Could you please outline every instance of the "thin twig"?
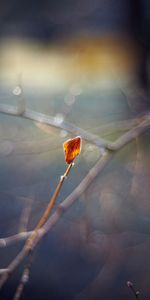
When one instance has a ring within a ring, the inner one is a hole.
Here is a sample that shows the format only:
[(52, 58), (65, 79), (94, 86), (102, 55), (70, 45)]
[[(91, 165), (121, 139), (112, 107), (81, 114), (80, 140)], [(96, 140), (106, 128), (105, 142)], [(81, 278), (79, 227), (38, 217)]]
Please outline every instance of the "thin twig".
[(26, 232), (21, 232), (17, 234), (7, 237), (3, 238), (0, 239), (0, 248), (4, 248), (11, 245), (16, 242), (21, 241), (23, 241), (31, 235), (33, 231), (30, 231)]
[[(101, 138), (94, 134), (88, 132), (68, 122), (64, 121), (60, 122), (54, 117), (44, 114), (25, 108), (24, 103), (23, 104), (22, 109), (21, 111), (20, 107), (16, 107), (9, 105), (4, 104), (0, 104), (0, 113), (4, 113), (10, 115), (17, 116), (21, 116), (24, 118), (39, 122), (41, 123), (50, 125), (57, 128), (60, 128), (69, 132), (76, 135), (79, 135), (85, 140), (92, 143), (101, 148), (106, 148), (106, 149), (114, 151), (120, 149), (124, 144), (124, 135), (114, 142), (110, 142), (102, 138)], [(143, 126), (145, 131), (145, 126), (150, 127), (150, 113), (147, 113), (147, 114), (140, 118), (145, 120), (133, 128), (133, 132), (130, 131), (126, 133), (126, 143), (128, 143), (134, 138), (140, 134), (140, 130), (142, 134)]]
[[(143, 122), (129, 131), (123, 135), (113, 143), (111, 143), (111, 148), (113, 148), (115, 152), (133, 140), (138, 136), (139, 136), (148, 129), (149, 129), (150, 125), (150, 119), (148, 116)], [(31, 235), (32, 231), (28, 232), (24, 232), (8, 237), (0, 239), (0, 248), (8, 246), (15, 242), (26, 239), (27, 238)]]
[(15, 294), (13, 300), (19, 300), (23, 292), (25, 286), (29, 280), (30, 271), (31, 265), (31, 263), (29, 262), (26, 267), (25, 267), (23, 272), (21, 278), (20, 282), (18, 286)]
[[(86, 189), (97, 175), (100, 171), (102, 171), (104, 167), (112, 157), (112, 153), (110, 153), (106, 152), (102, 157), (88, 173), (84, 179), (81, 182), (67, 198), (58, 206), (56, 210), (53, 214), (38, 232), (38, 234), (36, 237), (32, 246), (32, 249), (36, 248), (35, 247), (40, 241), (45, 234), (57, 223), (61, 216), (75, 201)], [(17, 267), (23, 260), (28, 254), (28, 250), (25, 243), (25, 245), (23, 248), (20, 252), (9, 265), (7, 269), (6, 273), (2, 274), (1, 278), (0, 279), (0, 287), (2, 287), (8, 279), (10, 275)]]
[(31, 198), (19, 197), (22, 198), (24, 201), (25, 199), (25, 206), (21, 214), (19, 228), (19, 232), (23, 232), (27, 231), (27, 227), (31, 211), (33, 202), (33, 199)]
[(25, 108), (20, 112), (20, 108), (9, 105), (4, 104), (0, 104), (0, 113), (2, 113), (14, 116), (20, 116), (24, 118), (29, 119), (33, 121), (36, 121), (41, 123), (50, 125), (57, 128), (60, 128), (69, 132), (75, 135), (79, 135), (84, 139), (94, 144), (99, 147), (106, 147), (107, 149), (107, 141), (103, 140), (105, 139), (100, 138), (96, 135), (88, 132), (68, 122), (64, 121), (60, 122), (54, 117), (44, 114)]
[(22, 275), (16, 290), (13, 300), (19, 300), (22, 294), (25, 287), (25, 286), (29, 280), (30, 272), (33, 258), (32, 256), (32, 252), (31, 252), (28, 258), (28, 263), (26, 264), (22, 273)]
[[(23, 292), (24, 288), (26, 284), (29, 280), (30, 272), (32, 261), (32, 255), (30, 255), (28, 261), (28, 262), (24, 268), (23, 272), (16, 290), (13, 300), (19, 300)], [(29, 218), (29, 217), (31, 210), (31, 202), (32, 200), (28, 198), (28, 202), (30, 200), (29, 205), (27, 205), (23, 211), (21, 219), (21, 228), (19, 229), (24, 229), (24, 231), (27, 230), (27, 226)]]
[(38, 234), (38, 230), (45, 224), (48, 219), (53, 207), (59, 192), (62, 186), (65, 179), (69, 173), (71, 169), (73, 164), (71, 163), (70, 163), (67, 168), (67, 169), (63, 175), (62, 175), (58, 184), (53, 194), (47, 207), (38, 223), (33, 232), (27, 241), (25, 246), (28, 252), (30, 252), (32, 249), (32, 245)]
[(119, 138), (114, 142), (109, 144), (109, 148), (114, 151), (121, 149), (122, 147), (130, 142), (134, 139), (136, 138), (148, 129), (150, 128), (150, 116), (147, 116), (144, 121), (143, 121), (138, 125), (134, 127), (134, 128), (130, 130)]
[(22, 274), (21, 279), (17, 288), (16, 292), (14, 296), (14, 300), (19, 300), (23, 292), (25, 285), (28, 281), (29, 279), (30, 271), (32, 263), (33, 255), (32, 246), (37, 235), (38, 235), (38, 231), (46, 222), (54, 205), (54, 204), (62, 186), (65, 179), (69, 173), (71, 169), (73, 164), (71, 163), (70, 163), (67, 168), (65, 172), (61, 177), (59, 182), (54, 192), (53, 196), (52, 196), (48, 205), (46, 209), (43, 214), (34, 230), (31, 235), (28, 239), (25, 245), (26, 250), (27, 248), (28, 260), (29, 260), (27, 265), (25, 267)]
[(6, 270), (7, 271), (2, 273), (2, 275), (0, 270), (0, 274), (1, 276), (0, 279), (0, 289), (3, 285), (8, 279), (10, 275), (22, 261), (27, 254), (27, 252), (24, 246), (22, 249), (12, 262), (11, 262)]
[[(73, 192), (65, 199), (61, 205), (59, 205), (56, 211), (37, 232), (36, 236), (32, 242), (32, 250), (39, 243), (42, 238), (57, 222), (66, 209), (68, 209), (74, 202), (86, 189), (96, 176), (102, 170), (106, 164), (112, 157), (112, 152), (106, 151), (102, 157), (90, 171), (87, 175)], [(150, 126), (150, 119), (149, 114), (145, 119), (145, 120), (125, 134), (115, 142), (111, 143), (99, 138), (97, 140), (97, 136), (90, 134), (83, 130), (79, 128), (74, 127), (71, 123), (68, 129), (68, 123), (63, 122), (63, 129), (75, 133), (79, 134), (85, 139), (91, 142), (93, 142), (99, 147), (105, 147), (114, 151), (118, 150), (141, 134), (147, 130)], [(6, 272), (0, 270), (1, 276), (0, 283), (0, 287), (2, 287), (9, 277), (9, 276), (17, 267), (28, 254), (28, 248), (26, 244), (20, 252), (9, 265), (6, 270)], [(23, 117), (45, 123), (56, 127), (60, 127), (60, 124), (55, 124), (54, 119), (51, 120), (50, 117), (30, 110), (26, 110), (21, 112), (22, 117)], [(15, 115), (19, 115), (18, 109), (14, 110), (8, 106), (3, 105), (3, 110), (0, 104), (0, 111), (4, 113)], [(3, 246), (5, 243), (5, 239), (1, 239), (3, 240)], [(67, 123), (67, 128), (65, 127)], [(75, 130), (79, 130), (78, 132)]]

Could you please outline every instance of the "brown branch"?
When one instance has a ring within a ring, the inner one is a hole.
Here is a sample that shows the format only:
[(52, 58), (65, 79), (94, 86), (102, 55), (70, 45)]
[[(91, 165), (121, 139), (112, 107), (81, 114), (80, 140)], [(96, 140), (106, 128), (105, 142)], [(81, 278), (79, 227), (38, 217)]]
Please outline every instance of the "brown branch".
[(71, 169), (73, 164), (71, 163), (70, 163), (67, 168), (67, 169), (63, 175), (62, 175), (58, 184), (53, 194), (47, 207), (38, 223), (33, 232), (27, 241), (25, 245), (26, 249), (27, 249), (28, 253), (32, 250), (32, 246), (36, 237), (38, 234), (38, 230), (45, 224), (48, 219), (49, 216), (51, 212), (57, 197), (59, 193), (65, 179), (69, 173)]
[[(33, 250), (38, 243), (39, 243), (42, 238), (57, 222), (60, 218), (61, 216), (75, 201), (86, 189), (97, 175), (100, 171), (102, 171), (107, 162), (111, 159), (112, 155), (112, 153), (110, 153), (106, 152), (102, 157), (88, 173), (86, 176), (70, 195), (61, 203), (53, 214), (38, 232), (38, 234), (36, 237), (32, 246)], [(28, 254), (28, 250), (26, 246), (26, 244), (20, 252), (9, 265), (6, 270), (6, 273), (1, 274), (0, 283), (0, 287), (2, 287), (12, 273)]]
[[(105, 151), (102, 157), (88, 173), (82, 181), (68, 197), (64, 200), (62, 204), (60, 204), (55, 212), (42, 227), (37, 232), (32, 244), (32, 248), (33, 250), (42, 238), (57, 222), (65, 211), (67, 209), (72, 205), (75, 201), (86, 189), (97, 175), (100, 171), (101, 172), (106, 164), (111, 158), (114, 152)], [(85, 139), (91, 142), (93, 142), (99, 147), (105, 147), (114, 151), (118, 150), (141, 134), (147, 130), (150, 126), (150, 119), (149, 115), (145, 117), (145, 120), (122, 136), (117, 140), (115, 142), (111, 143), (99, 138), (97, 140), (97, 136), (90, 134), (83, 130), (79, 128), (74, 127), (74, 125), (63, 122), (63, 129), (73, 133), (79, 134)], [(17, 267), (23, 260), (28, 254), (28, 249), (25, 244), (24, 248), (20, 252), (9, 265), (6, 269), (0, 270), (1, 277), (0, 282), (0, 287), (2, 287), (9, 277), (9, 276)], [(54, 119), (51, 120), (51, 117), (38, 113), (28, 110), (24, 110), (26, 111), (21, 112), (22, 118), (23, 117), (45, 123), (56, 127), (60, 127), (60, 124), (55, 124)], [(8, 114), (12, 114), (16, 115), (16, 112), (12, 111), (7, 107), (3, 105), (3, 112), (2, 109), (2, 105), (0, 105), (0, 111)], [(6, 239), (1, 239), (4, 246)], [(66, 125), (71, 127), (67, 128), (66, 129)], [(12, 237), (8, 238), (12, 241)], [(7, 239), (7, 244), (9, 242)], [(79, 130), (78, 132), (75, 130)]]
[[(133, 140), (138, 136), (139, 136), (148, 129), (150, 128), (150, 118), (148, 115), (143, 122), (132, 129), (123, 135), (118, 139), (115, 142), (111, 143), (111, 149), (113, 149), (115, 151), (119, 150), (121, 148)], [(8, 246), (15, 242), (26, 239), (27, 238), (31, 235), (32, 231), (28, 232), (23, 232), (9, 237), (3, 238), (0, 239), (0, 248)]]

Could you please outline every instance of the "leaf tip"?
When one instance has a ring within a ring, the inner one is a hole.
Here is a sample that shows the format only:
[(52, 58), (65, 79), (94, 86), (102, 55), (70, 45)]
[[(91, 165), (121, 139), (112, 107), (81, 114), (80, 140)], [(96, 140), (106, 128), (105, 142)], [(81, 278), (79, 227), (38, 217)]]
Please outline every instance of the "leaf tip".
[(65, 159), (68, 164), (72, 163), (76, 157), (80, 154), (81, 150), (82, 140), (80, 136), (78, 136), (76, 137), (68, 140), (63, 143), (63, 147), (65, 155)]

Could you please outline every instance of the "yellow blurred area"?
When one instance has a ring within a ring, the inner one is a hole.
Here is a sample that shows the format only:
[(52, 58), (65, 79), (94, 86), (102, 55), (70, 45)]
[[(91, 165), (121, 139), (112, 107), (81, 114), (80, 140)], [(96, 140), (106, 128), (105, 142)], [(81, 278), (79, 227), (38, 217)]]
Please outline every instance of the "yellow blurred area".
[(21, 73), (24, 85), (31, 86), (48, 87), (54, 90), (63, 89), (75, 82), (80, 82), (81, 85), (87, 85), (92, 83), (94, 87), (99, 86), (105, 87), (105, 85), (114, 85), (114, 81), (120, 83), (127, 80), (128, 76), (132, 76), (136, 63), (136, 51), (132, 41), (120, 36), (105, 36), (100, 38), (90, 37), (84, 37), (80, 36), (72, 39), (73, 40), (65, 40), (56, 44), (52, 44), (46, 45), (29, 41), (11, 40), (5, 40), (1, 43), (0, 50), (0, 63), (1, 69), (0, 78), (9, 81), (14, 81), (17, 75)]

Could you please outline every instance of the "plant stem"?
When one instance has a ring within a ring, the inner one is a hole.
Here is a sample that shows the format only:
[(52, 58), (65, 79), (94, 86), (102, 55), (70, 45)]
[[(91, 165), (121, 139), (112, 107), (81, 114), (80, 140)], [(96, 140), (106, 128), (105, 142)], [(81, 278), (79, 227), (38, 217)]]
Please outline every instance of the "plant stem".
[(72, 167), (73, 163), (70, 163), (67, 168), (65, 172), (61, 177), (59, 182), (53, 194), (47, 207), (38, 223), (35, 228), (33, 232), (29, 238), (28, 239), (26, 243), (26, 249), (28, 253), (32, 250), (32, 246), (35, 239), (37, 237), (38, 231), (46, 222), (47, 221), (51, 211), (54, 205), (55, 201), (62, 186), (65, 179), (69, 173)]

